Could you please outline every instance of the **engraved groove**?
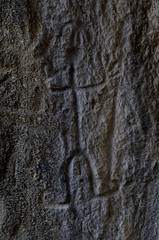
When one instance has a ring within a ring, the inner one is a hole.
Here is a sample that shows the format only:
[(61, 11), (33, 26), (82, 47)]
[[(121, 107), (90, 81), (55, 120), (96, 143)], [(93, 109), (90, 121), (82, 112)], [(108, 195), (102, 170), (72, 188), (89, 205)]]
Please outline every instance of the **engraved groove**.
[(114, 102), (112, 112), (113, 112), (112, 117), (112, 122), (110, 131), (109, 136), (109, 148), (108, 155), (109, 161), (108, 161), (109, 177), (109, 183), (111, 186), (111, 181), (112, 169), (113, 153), (113, 145), (114, 135), (116, 120), (116, 114), (117, 108), (116, 110), (117, 104), (117, 94), (118, 90), (116, 87), (116, 91), (114, 95), (115, 95), (114, 98)]

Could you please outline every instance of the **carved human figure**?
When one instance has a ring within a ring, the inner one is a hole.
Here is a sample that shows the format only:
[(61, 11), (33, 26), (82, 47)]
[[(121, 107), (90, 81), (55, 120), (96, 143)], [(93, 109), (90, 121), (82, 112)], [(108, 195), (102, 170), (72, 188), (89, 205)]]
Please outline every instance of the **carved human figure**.
[[(94, 30), (91, 24), (89, 10), (85, 11), (83, 6), (72, 1), (72, 5), (74, 13), (72, 16), (68, 14), (69, 21), (62, 23), (55, 23), (57, 32), (50, 38), (52, 42), (49, 42), (49, 50), (43, 55), (46, 78), (46, 83), (49, 91), (53, 114), (57, 115), (62, 127), (63, 136), (65, 144), (65, 148), (64, 161), (63, 165), (68, 169), (71, 162), (76, 157), (80, 160), (79, 156), (86, 155), (85, 160), (89, 167), (92, 174), (93, 190), (96, 195), (103, 195), (109, 191), (112, 190), (110, 185), (111, 147), (111, 141), (112, 137), (111, 124), (114, 120), (114, 107), (115, 92), (108, 93), (102, 57), (97, 51), (93, 51), (96, 46), (94, 35)], [(51, 33), (52, 26), (46, 31)], [(70, 182), (69, 170), (68, 172), (68, 181)], [(65, 196), (63, 202), (67, 201)], [(67, 187), (70, 188), (69, 183)]]

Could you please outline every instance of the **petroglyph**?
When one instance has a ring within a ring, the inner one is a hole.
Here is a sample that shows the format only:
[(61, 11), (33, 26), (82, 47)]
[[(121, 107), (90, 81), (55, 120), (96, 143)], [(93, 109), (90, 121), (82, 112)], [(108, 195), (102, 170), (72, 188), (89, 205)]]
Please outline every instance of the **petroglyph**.
[[(65, 166), (67, 170), (67, 184), (67, 188), (68, 196), (65, 196), (63, 201), (64, 207), (71, 203), (74, 199), (72, 191), (71, 179), (73, 176), (74, 172), (71, 166), (76, 163), (79, 167), (79, 169), (83, 169), (82, 161), (84, 160), (88, 166), (90, 173), (90, 177), (87, 179), (88, 183), (86, 184), (91, 184), (89, 194), (90, 192), (91, 197), (95, 197), (99, 195), (101, 197), (107, 197), (106, 192), (110, 191), (112, 195), (112, 190), (108, 186), (111, 180), (110, 176), (112, 156), (111, 152), (112, 144), (113, 133), (109, 133), (110, 142), (107, 147), (109, 148), (108, 165), (105, 167), (107, 168), (105, 172), (106, 177), (103, 181), (106, 179), (108, 183), (102, 183), (102, 180), (97, 179), (96, 176), (98, 174), (96, 168), (95, 163), (96, 162), (92, 163), (91, 159), (84, 146), (83, 137), (81, 131), (81, 118), (80, 120), (81, 104), (80, 99), (83, 94), (85, 95), (87, 91), (92, 91), (96, 92), (99, 88), (100, 91), (106, 88), (106, 84), (104, 80), (103, 81), (93, 85), (93, 84), (84, 85), (84, 86), (78, 84), (76, 70), (78, 65), (76, 60), (81, 53), (81, 44), (72, 51), (66, 53), (69, 55), (70, 62), (70, 66), (68, 67), (69, 71), (67, 71), (67, 78), (66, 76), (64, 71), (59, 71), (59, 79), (56, 75), (45, 80), (48, 87), (50, 94), (53, 98), (52, 94), (57, 93), (67, 92), (67, 91), (72, 93), (72, 101), (74, 113), (75, 118), (74, 119), (76, 130), (75, 148), (72, 154), (68, 157), (66, 161)], [(53, 204), (53, 198), (51, 192), (47, 193), (47, 190), (44, 198), (47, 203)], [(116, 107), (114, 102), (113, 112), (112, 119), (113, 125), (109, 128), (111, 128), (110, 132), (114, 131), (113, 130), (115, 119), (115, 115)], [(63, 206), (62, 205), (62, 201), (59, 201), (59, 207)], [(107, 189), (103, 189), (105, 185), (107, 185)], [(58, 206), (55, 200), (55, 206)], [(112, 97), (116, 98), (116, 94)], [(115, 189), (114, 194), (115, 194), (117, 189)], [(67, 79), (67, 82), (64, 81)], [(67, 140), (65, 143), (67, 144)], [(69, 171), (73, 171), (72, 173)], [(92, 102), (93, 105), (93, 99)]]
[(159, 33), (158, 29), (159, 23), (159, 0), (136, 0), (132, 1), (118, 0), (37, 0), (1, 0), (0, 5), (0, 240), (30, 240), (34, 239), (43, 240), (106, 240), (158, 240), (158, 198), (159, 118), (159, 85), (158, 70), (159, 50), (158, 41)]

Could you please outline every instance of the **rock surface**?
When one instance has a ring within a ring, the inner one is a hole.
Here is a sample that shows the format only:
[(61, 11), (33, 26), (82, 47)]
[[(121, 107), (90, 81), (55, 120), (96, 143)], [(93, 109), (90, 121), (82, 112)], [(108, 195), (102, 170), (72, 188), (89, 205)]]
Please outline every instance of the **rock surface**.
[(7, 240), (107, 240), (159, 240), (159, 233), (159, 108), (159, 2), (155, 0), (97, 0), (53, 0), (0, 0), (0, 7), (0, 240)]

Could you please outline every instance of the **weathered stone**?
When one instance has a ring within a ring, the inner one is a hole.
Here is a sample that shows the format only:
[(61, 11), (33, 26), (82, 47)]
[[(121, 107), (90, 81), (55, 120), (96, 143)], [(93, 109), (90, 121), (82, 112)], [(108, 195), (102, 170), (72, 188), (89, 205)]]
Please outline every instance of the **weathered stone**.
[(68, 0), (0, 0), (0, 7), (0, 240), (59, 240), (63, 239), (70, 240), (90, 239), (103, 240), (159, 240), (159, 170), (159, 64), (159, 30), (159, 2), (155, 0), (113, 0), (109, 1), (101, 0), (82, 1)]

